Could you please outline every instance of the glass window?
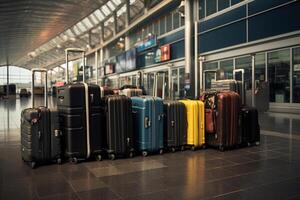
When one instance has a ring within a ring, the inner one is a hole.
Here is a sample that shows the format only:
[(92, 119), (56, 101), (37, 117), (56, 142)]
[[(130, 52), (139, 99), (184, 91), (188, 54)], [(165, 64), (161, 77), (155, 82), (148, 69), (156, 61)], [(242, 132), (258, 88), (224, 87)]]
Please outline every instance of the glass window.
[(205, 0), (200, 0), (199, 7), (199, 18), (201, 19), (205, 17)]
[(180, 18), (181, 26), (184, 26), (185, 25), (185, 21), (184, 16), (183, 18), (180, 14)]
[(166, 32), (170, 32), (172, 29), (172, 14), (168, 14), (166, 18), (166, 30), (167, 28)]
[(207, 0), (206, 3), (206, 16), (208, 16), (215, 13), (216, 11), (217, 13), (217, 0)]
[(232, 5), (242, 2), (244, 0), (231, 0), (231, 5)]
[[(206, 89), (210, 89), (211, 87), (211, 81), (215, 79), (216, 78), (215, 76), (215, 72), (205, 72), (207, 73), (203, 74), (204, 84), (204, 88)], [(218, 68), (218, 62), (211, 62), (207, 63), (204, 63), (203, 65), (203, 69), (206, 70), (217, 70)]]
[(296, 48), (294, 49), (293, 50), (293, 103), (300, 103), (300, 48)]
[(173, 29), (175, 29), (179, 28), (180, 24), (179, 20), (180, 20), (179, 16), (180, 17), (178, 12), (174, 12), (173, 15)]
[(232, 59), (230, 60), (220, 61), (220, 69), (224, 70), (225, 78), (226, 79), (233, 79), (233, 61)]
[[(235, 64), (235, 68), (238, 69), (244, 69), (244, 79), (245, 89), (247, 90), (251, 90), (252, 86), (252, 57), (250, 56), (245, 56), (247, 57), (238, 58), (236, 59)], [(241, 73), (237, 73), (235, 78), (237, 79), (235, 80), (242, 80), (241, 75)]]
[(220, 11), (224, 9), (229, 7), (230, 5), (230, 0), (218, 0), (218, 11)]
[(179, 70), (179, 98), (183, 98), (185, 95), (185, 68), (183, 67), (182, 66)]
[(166, 18), (164, 17), (163, 16), (160, 20), (160, 35), (164, 34), (166, 31)]
[(255, 55), (255, 84), (257, 89), (257, 85), (258, 86), (260, 82), (264, 82), (265, 80), (265, 53), (262, 53)]
[(282, 103), (286, 103), (290, 102), (290, 51), (289, 49), (287, 50), (282, 50), (274, 52), (269, 53), (268, 56), (268, 77), (270, 85), (270, 102)]
[(171, 87), (172, 92), (171, 95), (171, 99), (177, 99), (177, 98), (179, 95), (178, 80), (178, 69), (173, 69), (171, 75), (171, 81), (172, 87), (171, 85), (172, 89)]

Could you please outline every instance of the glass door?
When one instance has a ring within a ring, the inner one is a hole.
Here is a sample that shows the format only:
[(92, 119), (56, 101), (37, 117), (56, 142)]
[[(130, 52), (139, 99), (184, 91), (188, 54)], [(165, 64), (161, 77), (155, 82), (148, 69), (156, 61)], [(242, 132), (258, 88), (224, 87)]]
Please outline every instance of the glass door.
[(293, 49), (293, 76), (292, 74), (293, 80), (293, 103), (300, 103), (300, 47), (298, 48)]

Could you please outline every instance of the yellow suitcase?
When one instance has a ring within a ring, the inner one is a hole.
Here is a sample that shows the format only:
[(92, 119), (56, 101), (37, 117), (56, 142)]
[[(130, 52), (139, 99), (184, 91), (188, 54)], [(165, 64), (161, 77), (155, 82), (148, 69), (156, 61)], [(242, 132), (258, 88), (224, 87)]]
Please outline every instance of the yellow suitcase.
[(202, 101), (196, 100), (180, 100), (180, 102), (184, 103), (185, 106), (187, 111), (187, 119), (188, 123), (187, 132), (187, 144), (191, 146), (193, 150), (196, 148), (202, 147), (205, 143), (205, 129), (204, 112), (205, 112), (204, 108), (204, 104)]

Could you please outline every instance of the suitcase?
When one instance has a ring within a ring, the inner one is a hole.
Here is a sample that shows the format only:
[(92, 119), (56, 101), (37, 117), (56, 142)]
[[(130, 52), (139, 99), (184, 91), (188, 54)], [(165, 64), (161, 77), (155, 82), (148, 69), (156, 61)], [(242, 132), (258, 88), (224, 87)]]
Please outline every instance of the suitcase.
[[(32, 97), (32, 108), (27, 108), (21, 112), (21, 152), (22, 160), (29, 163), (33, 169), (37, 164), (45, 163), (49, 163), (55, 160), (59, 165), (61, 162), (61, 133), (59, 129), (58, 116), (57, 110), (51, 110), (47, 108), (47, 100), (45, 100), (45, 105), (42, 107), (34, 108), (34, 94)], [(46, 74), (48, 72), (43, 69), (33, 69), (33, 79), (36, 72), (42, 72)], [(47, 94), (45, 93), (43, 98), (47, 99)], [(32, 86), (34, 86), (34, 80), (32, 82)], [(45, 79), (47, 82), (47, 74)], [(47, 88), (47, 85), (44, 86)]]
[(243, 89), (242, 83), (241, 81), (237, 81), (233, 79), (229, 79), (225, 80), (216, 80), (218, 81), (212, 80), (211, 85), (211, 90), (222, 91), (232, 91), (238, 93), (241, 97), (243, 94), (242, 87)]
[(87, 84), (83, 83), (76, 83), (74, 84), (69, 84), (58, 88), (57, 101), (57, 106), (59, 111), (59, 115), (65, 150), (64, 154), (72, 163), (76, 163), (80, 160), (84, 160), (88, 159), (92, 156), (95, 156), (96, 160), (102, 160), (102, 149), (104, 144), (104, 140), (103, 136), (105, 133), (103, 129), (104, 124), (100, 106), (100, 89), (98, 85)]
[(256, 108), (250, 107), (246, 107), (246, 106), (241, 108), (240, 117), (240, 124), (239, 122), (240, 127), (241, 139), (241, 144), (243, 145), (247, 145), (249, 146), (255, 144), (255, 145), (259, 145), (260, 141), (260, 128), (258, 120), (258, 112)]
[(141, 152), (143, 156), (147, 156), (149, 152), (150, 153), (158, 152), (162, 155), (164, 146), (163, 137), (164, 137), (163, 132), (163, 99), (149, 96), (142, 96), (138, 97), (131, 97), (132, 102), (133, 118), (133, 124), (137, 126), (134, 128), (135, 145), (135, 149)]
[(235, 147), (240, 144), (239, 123), (239, 117), (241, 102), (240, 96), (234, 92), (229, 91), (227, 92), (218, 92), (206, 93), (203, 98), (206, 106), (209, 102), (213, 102), (211, 109), (211, 113), (216, 116), (206, 119), (215, 119), (215, 121), (209, 121), (205, 124), (210, 124), (215, 127), (215, 132), (206, 132), (206, 142), (209, 146), (218, 147), (222, 151), (229, 148)]
[(127, 88), (129, 89), (124, 89), (120, 91), (120, 94), (123, 95), (128, 96), (126, 97), (140, 96), (143, 94), (142, 89), (131, 89)]
[[(70, 48), (65, 50), (66, 52), (66, 83), (64, 86), (57, 88), (57, 107), (59, 112), (60, 124), (63, 136), (64, 155), (68, 158), (71, 163), (76, 163), (80, 160), (86, 160), (92, 157), (100, 161), (102, 158), (102, 151), (104, 144), (104, 117), (102, 112), (101, 114), (100, 99), (100, 90), (99, 85), (82, 83), (68, 83), (69, 79), (68, 74), (68, 55), (70, 52), (77, 53), (82, 53), (82, 60), (85, 61), (85, 55), (84, 50), (75, 48)], [(85, 78), (83, 75), (83, 79), (85, 82)]]
[(123, 156), (133, 157), (134, 148), (133, 147), (133, 139), (132, 116), (132, 106), (130, 97), (115, 95), (110, 95), (102, 98), (101, 103), (101, 108), (105, 113), (107, 145), (106, 147), (109, 158), (113, 160), (117, 157), (125, 157)]
[(164, 144), (165, 148), (170, 149), (174, 152), (178, 149), (184, 150), (187, 143), (187, 121), (186, 110), (185, 106), (182, 102), (174, 101), (164, 101)]
[(184, 103), (187, 113), (187, 122), (188, 126), (187, 127), (187, 145), (191, 147), (192, 151), (198, 148), (204, 147), (205, 143), (205, 135), (204, 128), (205, 124), (204, 111), (204, 104), (202, 101), (196, 100), (180, 100), (180, 102)]

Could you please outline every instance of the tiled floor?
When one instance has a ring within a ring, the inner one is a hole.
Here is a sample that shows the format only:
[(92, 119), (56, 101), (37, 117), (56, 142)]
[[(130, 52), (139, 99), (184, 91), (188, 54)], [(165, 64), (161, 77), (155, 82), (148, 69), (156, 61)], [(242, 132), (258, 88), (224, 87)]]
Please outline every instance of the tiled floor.
[[(32, 170), (21, 161), (19, 147), (19, 122), (21, 109), (29, 105), (29, 101), (16, 99), (18, 100), (0, 103), (0, 199), (65, 199), (79, 199), (83, 200), (90, 199), (111, 199), (133, 199), (154, 200), (203, 199), (232, 200), (247, 199), (251, 200), (258, 199), (288, 199), (293, 200), (300, 199), (300, 140), (296, 137), (289, 137), (300, 133), (299, 123), (294, 123), (291, 129), (290, 120), (299, 121), (299, 116), (280, 115), (271, 113), (261, 115), (262, 135), (260, 146), (225, 152), (221, 152), (211, 149), (201, 150), (194, 152), (188, 151), (151, 156), (144, 158), (139, 156), (132, 159), (121, 159), (113, 161), (87, 162), (74, 165), (69, 164), (45, 166)], [(53, 101), (50, 105), (56, 105)]]

